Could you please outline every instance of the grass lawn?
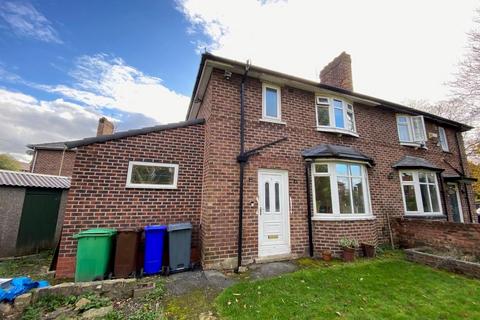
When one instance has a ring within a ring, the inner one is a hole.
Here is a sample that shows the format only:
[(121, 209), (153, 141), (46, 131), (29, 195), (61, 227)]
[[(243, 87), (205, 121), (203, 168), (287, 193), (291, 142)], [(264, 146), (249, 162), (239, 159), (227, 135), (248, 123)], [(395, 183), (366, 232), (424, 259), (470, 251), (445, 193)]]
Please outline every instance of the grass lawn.
[(216, 308), (221, 318), (232, 319), (468, 319), (480, 319), (480, 281), (467, 278), (405, 261), (399, 253), (369, 261), (362, 260), (352, 264), (334, 264), (326, 268), (321, 264), (313, 265), (294, 273), (271, 279), (251, 282), (242, 282), (227, 289), (215, 299)]

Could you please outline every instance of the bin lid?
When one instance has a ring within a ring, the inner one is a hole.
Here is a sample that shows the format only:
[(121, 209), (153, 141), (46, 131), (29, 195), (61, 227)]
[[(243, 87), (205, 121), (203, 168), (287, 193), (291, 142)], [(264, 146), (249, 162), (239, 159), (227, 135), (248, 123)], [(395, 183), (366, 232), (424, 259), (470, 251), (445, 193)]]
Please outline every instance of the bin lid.
[(111, 236), (115, 235), (117, 231), (114, 229), (101, 228), (97, 228), (95, 229), (90, 229), (82, 231), (72, 237), (76, 238), (89, 237), (94, 237)]
[(130, 228), (121, 228), (117, 229), (117, 232), (120, 233), (128, 233), (133, 232), (135, 233), (143, 231), (143, 228), (139, 227), (132, 227)]
[(184, 222), (182, 223), (169, 224), (168, 227), (168, 232), (173, 231), (189, 229), (192, 229), (192, 224), (189, 222)]
[(167, 230), (167, 226), (163, 225), (148, 225), (150, 226), (145, 226), (144, 229), (145, 231), (160, 230)]

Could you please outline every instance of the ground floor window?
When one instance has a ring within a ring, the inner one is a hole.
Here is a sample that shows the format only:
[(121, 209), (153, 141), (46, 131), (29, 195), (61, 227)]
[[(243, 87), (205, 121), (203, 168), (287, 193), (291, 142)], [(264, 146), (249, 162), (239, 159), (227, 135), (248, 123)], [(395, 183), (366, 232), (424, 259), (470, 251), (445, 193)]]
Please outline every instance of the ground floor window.
[(409, 171), (400, 171), (400, 176), (402, 187), (402, 193), (404, 202), (405, 212), (412, 215), (419, 214), (442, 214), (441, 210), (439, 189), (437, 179), (435, 172), (422, 170), (411, 170)]
[(365, 217), (371, 216), (370, 201), (366, 166), (360, 163), (338, 162), (328, 162), (324, 163), (316, 162), (312, 164), (312, 177), (314, 204), (315, 213), (314, 217), (318, 218), (335, 219), (343, 219)]
[(178, 164), (170, 164), (147, 162), (130, 161), (129, 164), (126, 187), (129, 188), (138, 188), (161, 189), (174, 189), (177, 187), (178, 171)]

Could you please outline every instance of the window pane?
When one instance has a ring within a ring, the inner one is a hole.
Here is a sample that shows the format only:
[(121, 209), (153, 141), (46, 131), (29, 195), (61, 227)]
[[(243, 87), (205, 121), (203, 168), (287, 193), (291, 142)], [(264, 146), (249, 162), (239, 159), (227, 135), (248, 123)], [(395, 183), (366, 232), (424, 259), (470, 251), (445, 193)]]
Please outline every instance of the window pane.
[(173, 185), (174, 181), (175, 168), (171, 167), (150, 166), (146, 165), (133, 165), (132, 168), (131, 180), (130, 183), (137, 184), (148, 184), (169, 185)]
[(422, 183), (426, 183), (426, 174), (424, 172), (420, 172), (418, 173), (419, 179), (419, 181)]
[(336, 171), (337, 175), (348, 175), (348, 166), (345, 164), (336, 164)]
[(400, 141), (411, 141), (409, 131), (408, 125), (406, 124), (398, 124), (399, 137)]
[(349, 178), (342, 177), (338, 177), (337, 180), (338, 191), (339, 201), (340, 213), (348, 213), (348, 214), (352, 213), (351, 201), (350, 197), (350, 193)]
[(427, 173), (427, 178), (429, 183), (435, 183), (435, 180), (434, 173)]
[(280, 199), (279, 182), (275, 183), (275, 210), (276, 212), (280, 212)]
[(419, 116), (416, 116), (411, 118), (412, 119), (413, 133), (414, 141), (418, 142), (422, 142), (426, 140), (425, 134), (425, 130), (423, 117)]
[(270, 195), (269, 184), (267, 181), (265, 184), (265, 196), (264, 194), (265, 200), (265, 211), (268, 212), (270, 211)]
[(278, 117), (277, 103), (277, 90), (272, 88), (266, 88), (265, 99), (266, 99), (265, 103), (266, 109), (266, 115), (270, 117)]
[(354, 125), (353, 115), (353, 111), (347, 111), (346, 116), (347, 123), (346, 124), (346, 129), (353, 131), (355, 130)]
[(326, 164), (315, 164), (315, 172), (318, 173), (328, 173), (328, 165)]
[(439, 201), (437, 194), (436, 186), (434, 185), (429, 185), (429, 189), (431, 197), (432, 206), (433, 212), (440, 212)]
[(330, 125), (329, 114), (329, 107), (327, 106), (318, 106), (317, 109), (317, 124), (323, 126), (328, 126)]
[(343, 105), (342, 101), (336, 100), (333, 101), (334, 105), (334, 112), (335, 122), (335, 126), (339, 128), (345, 128), (344, 120), (343, 115)]
[(354, 209), (354, 213), (365, 213), (364, 196), (363, 187), (361, 178), (353, 178), (352, 181), (353, 202)]
[(430, 200), (428, 192), (428, 185), (422, 184), (420, 186), (421, 194), (423, 205), (424, 212), (432, 212), (432, 209), (430, 204)]
[(416, 200), (415, 192), (414, 187), (413, 185), (404, 185), (403, 187), (406, 205), (407, 211), (418, 211)]
[(316, 203), (315, 204), (317, 213), (332, 213), (333, 211), (332, 207), (332, 203), (330, 183), (330, 177), (314, 177), (315, 193), (315, 199)]
[(413, 181), (413, 175), (410, 173), (402, 173), (402, 181)]
[(351, 165), (349, 166), (350, 168), (350, 172), (352, 176), (361, 176), (361, 169), (360, 165)]

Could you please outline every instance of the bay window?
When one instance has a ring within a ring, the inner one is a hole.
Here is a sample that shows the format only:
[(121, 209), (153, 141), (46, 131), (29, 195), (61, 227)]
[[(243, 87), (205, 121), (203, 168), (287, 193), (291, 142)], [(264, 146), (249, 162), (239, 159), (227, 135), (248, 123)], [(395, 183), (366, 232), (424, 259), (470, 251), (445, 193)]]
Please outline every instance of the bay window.
[(341, 99), (320, 96), (316, 96), (316, 123), (318, 131), (323, 131), (343, 133), (356, 136), (356, 131), (353, 106), (352, 104)]
[(326, 219), (345, 219), (372, 218), (367, 177), (367, 171), (365, 165), (359, 163), (343, 162), (312, 163), (313, 200), (315, 213), (313, 218)]
[(442, 214), (440, 202), (440, 198), (437, 178), (435, 172), (424, 170), (412, 170), (408, 171), (400, 171), (400, 179), (402, 187), (402, 193), (406, 215), (410, 214), (413, 215), (417, 214), (420, 215), (437, 215)]

